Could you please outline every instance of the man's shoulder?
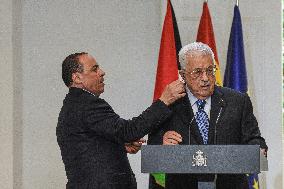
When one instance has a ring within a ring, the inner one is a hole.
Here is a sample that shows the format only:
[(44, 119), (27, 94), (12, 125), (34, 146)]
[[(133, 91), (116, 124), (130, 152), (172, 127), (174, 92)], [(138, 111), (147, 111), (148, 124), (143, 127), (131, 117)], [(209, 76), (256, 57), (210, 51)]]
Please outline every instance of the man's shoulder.
[(239, 98), (244, 98), (246, 95), (246, 93), (242, 93), (233, 89), (227, 87), (223, 87), (217, 86), (216, 85), (215, 90), (214, 92), (223, 96), (224, 97)]
[(72, 109), (78, 111), (78, 110), (83, 111), (85, 111), (91, 108), (91, 109), (104, 108), (110, 108), (109, 104), (103, 99), (88, 92), (78, 88), (71, 88), (70, 87), (69, 92), (66, 96), (63, 102), (63, 107), (66, 109)]
[(101, 99), (97, 96), (90, 93), (82, 89), (73, 87), (69, 89), (69, 93), (67, 94), (65, 99), (72, 101), (74, 101), (84, 103), (94, 102), (98, 101), (98, 102), (103, 100)]

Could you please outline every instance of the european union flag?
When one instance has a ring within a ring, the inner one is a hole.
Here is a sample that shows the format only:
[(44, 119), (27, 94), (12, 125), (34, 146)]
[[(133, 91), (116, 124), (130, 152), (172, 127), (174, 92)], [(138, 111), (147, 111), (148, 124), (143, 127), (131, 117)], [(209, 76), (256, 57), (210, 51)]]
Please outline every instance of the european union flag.
[(248, 181), (249, 189), (259, 189), (258, 175), (256, 174), (251, 174), (249, 175), (248, 176)]
[[(230, 88), (234, 89), (243, 93), (246, 93), (248, 90), (247, 77), (245, 61), (244, 46), (243, 41), (242, 26), (241, 17), (239, 9), (240, 8), (236, 5), (234, 8), (234, 15), (231, 30), (228, 48), (226, 68), (225, 73), (223, 85)], [(249, 189), (259, 189), (258, 176), (257, 174), (250, 174), (252, 175), (248, 175), (248, 177)]]
[(241, 92), (246, 93), (248, 89), (247, 84), (247, 78), (245, 62), (245, 58), (243, 40), (242, 30), (242, 26), (240, 12), (238, 6), (235, 6), (234, 11), (233, 23), (232, 24), (229, 42), (228, 48), (227, 59), (226, 67), (223, 85)]

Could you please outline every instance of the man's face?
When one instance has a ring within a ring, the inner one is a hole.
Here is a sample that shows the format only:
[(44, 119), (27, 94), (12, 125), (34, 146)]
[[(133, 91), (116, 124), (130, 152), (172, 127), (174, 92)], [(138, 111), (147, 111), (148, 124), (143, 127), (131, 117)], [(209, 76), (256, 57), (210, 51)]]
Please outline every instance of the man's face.
[(201, 52), (194, 52), (193, 56), (189, 55), (187, 58), (188, 61), (186, 65), (184, 74), (183, 75), (185, 79), (185, 81), (189, 89), (194, 96), (199, 99), (205, 99), (212, 95), (214, 90), (215, 79), (214, 70), (214, 66), (212, 58), (210, 55), (206, 55)]
[(83, 71), (82, 73), (78, 73), (80, 78), (80, 83), (83, 89), (85, 89), (94, 94), (99, 95), (104, 92), (104, 78), (105, 73), (99, 66), (96, 61), (91, 55), (86, 54), (79, 56), (79, 61), (83, 66)]

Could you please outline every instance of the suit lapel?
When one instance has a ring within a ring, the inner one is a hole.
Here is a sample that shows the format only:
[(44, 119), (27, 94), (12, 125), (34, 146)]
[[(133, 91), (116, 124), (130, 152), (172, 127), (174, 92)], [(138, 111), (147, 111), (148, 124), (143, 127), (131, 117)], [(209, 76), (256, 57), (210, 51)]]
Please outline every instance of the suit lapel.
[(180, 115), (181, 119), (182, 120), (184, 124), (188, 125), (189, 124), (191, 120), (193, 115), (193, 111), (192, 111), (188, 97), (188, 95), (186, 95), (186, 96), (182, 98), (181, 105), (180, 103), (181, 107), (177, 109), (180, 110), (178, 113)]
[[(215, 127), (217, 132), (218, 128), (218, 124), (223, 114), (224, 110), (224, 102), (221, 102), (225, 100), (223, 98), (222, 100), (223, 92), (222, 94), (216, 85), (215, 88), (213, 95), (211, 97), (211, 102), (210, 119), (209, 133), (208, 140), (208, 144), (214, 144), (215, 132)], [(216, 124), (217, 121), (217, 126)], [(218, 118), (218, 122), (217, 120)]]

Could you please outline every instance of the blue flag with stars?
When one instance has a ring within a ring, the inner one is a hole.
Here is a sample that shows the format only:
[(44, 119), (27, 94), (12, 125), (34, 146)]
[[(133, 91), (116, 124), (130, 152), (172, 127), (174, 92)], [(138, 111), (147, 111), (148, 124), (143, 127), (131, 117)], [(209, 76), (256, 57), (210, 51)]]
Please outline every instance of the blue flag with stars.
[[(223, 85), (230, 88), (234, 89), (243, 93), (247, 93), (248, 91), (247, 76), (246, 70), (245, 59), (243, 39), (242, 26), (241, 17), (240, 13), (239, 8), (236, 4), (234, 10), (234, 15), (231, 30), (228, 48), (227, 57), (226, 69), (225, 72)], [(249, 189), (259, 189), (258, 176), (258, 174), (250, 174), (252, 175), (248, 175), (248, 177)]]

